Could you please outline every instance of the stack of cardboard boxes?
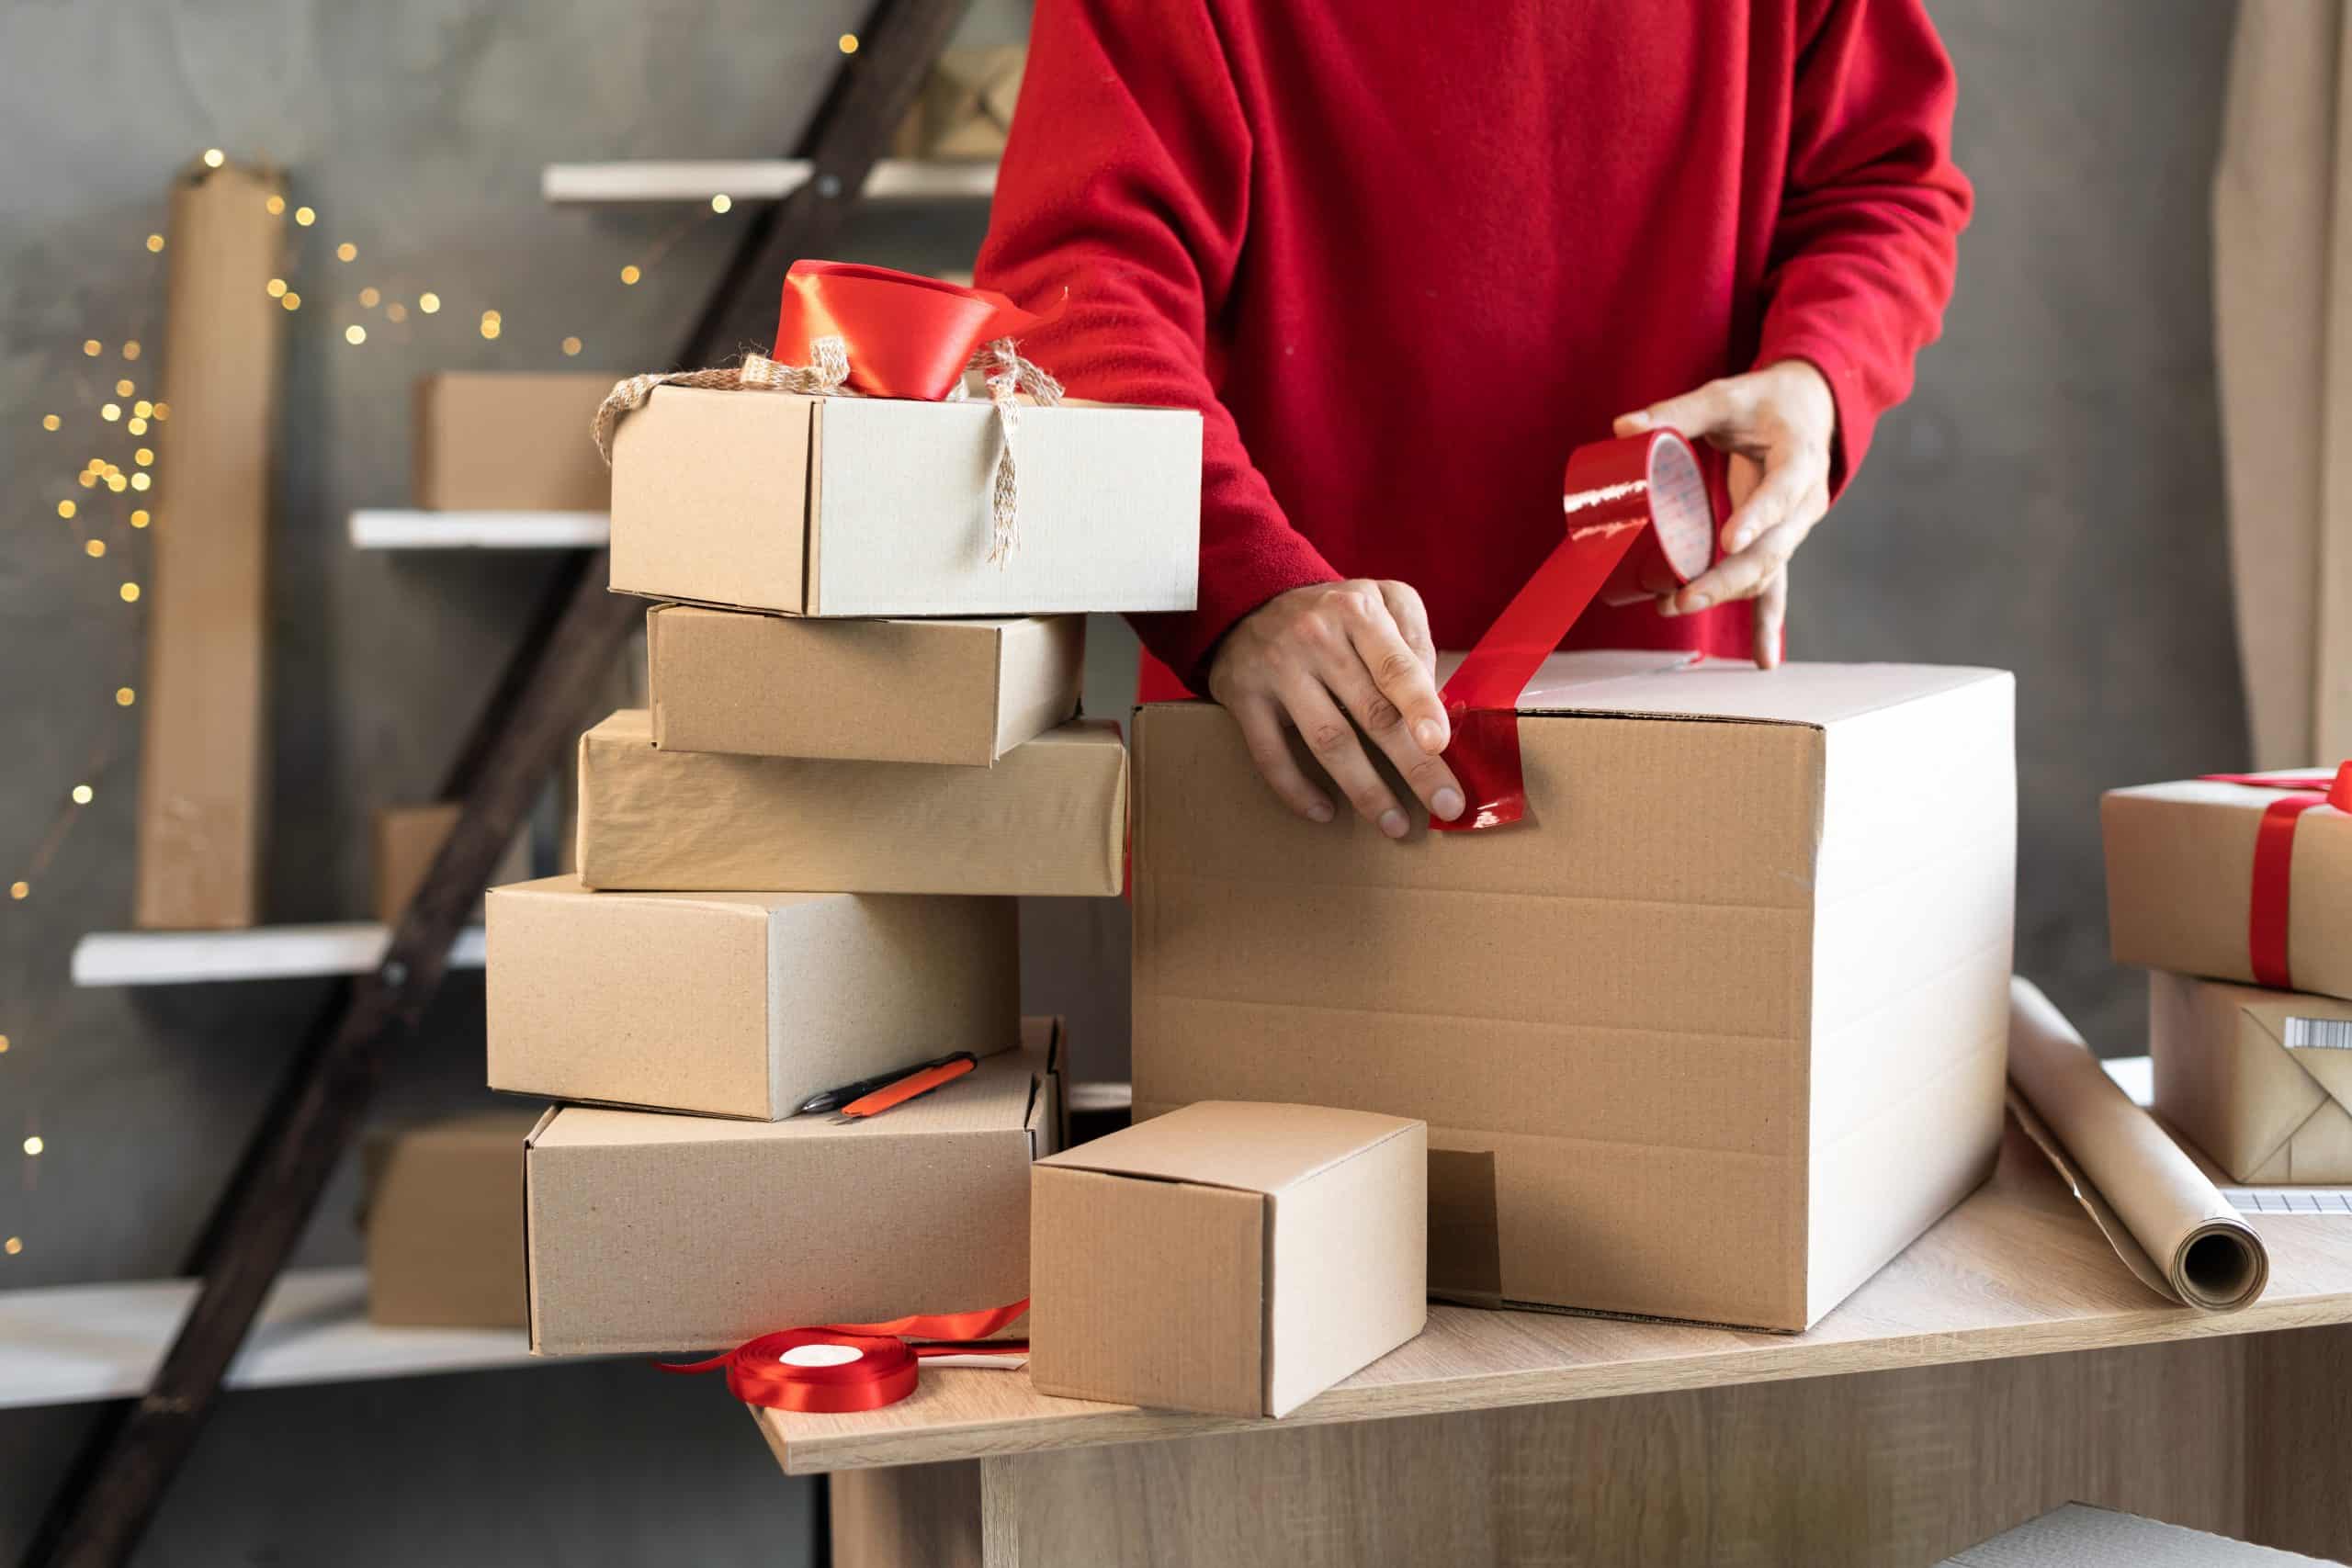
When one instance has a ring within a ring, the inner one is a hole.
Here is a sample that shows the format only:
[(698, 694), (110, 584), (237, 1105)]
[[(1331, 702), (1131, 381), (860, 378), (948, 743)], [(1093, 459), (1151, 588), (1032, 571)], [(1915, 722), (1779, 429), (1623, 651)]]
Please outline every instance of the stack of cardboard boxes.
[(2155, 1109), (2235, 1182), (2330, 1186), (2352, 1182), (2352, 768), (2346, 778), (2291, 773), (2188, 780), (2111, 791), (2101, 801), (2112, 945), (2118, 962), (2148, 966)]
[[(1029, 1295), (1029, 1167), (1057, 1145), (1058, 1026), (1019, 1017), (1016, 895), (1117, 896), (1124, 885), (1127, 756), (1116, 725), (1078, 717), (1083, 611), (1176, 610), (1193, 604), (1197, 547), (1199, 416), (1187, 412), (1071, 407), (1023, 411), (1019, 542), (991, 564), (987, 481), (998, 433), (988, 405), (663, 388), (620, 424), (614, 455), (612, 588), (649, 597), (650, 708), (614, 713), (582, 737), (575, 874), (494, 889), (488, 899), (491, 1087), (563, 1101), (529, 1133), (525, 1161), (528, 1321), (541, 1352), (668, 1351), (726, 1346), (780, 1327), (995, 1308)], [(956, 1052), (978, 1058), (967, 1075), (866, 1122), (795, 1112), (815, 1095)]]

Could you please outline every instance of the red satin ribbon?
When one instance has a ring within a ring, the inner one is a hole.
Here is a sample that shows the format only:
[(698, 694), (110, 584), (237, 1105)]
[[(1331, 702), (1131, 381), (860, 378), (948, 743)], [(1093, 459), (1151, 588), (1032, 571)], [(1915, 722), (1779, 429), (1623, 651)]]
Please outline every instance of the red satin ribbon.
[[(918, 1386), (920, 1359), (948, 1355), (1026, 1353), (1027, 1341), (988, 1339), (1028, 1311), (1027, 1298), (1002, 1307), (958, 1314), (919, 1314), (879, 1323), (839, 1325), (786, 1330), (756, 1337), (729, 1351), (695, 1363), (656, 1363), (661, 1371), (689, 1375), (724, 1369), (729, 1392), (746, 1404), (808, 1413), (849, 1413), (880, 1408), (905, 1399)], [(795, 1364), (784, 1356), (812, 1346), (856, 1352), (852, 1358), (831, 1364)], [(930, 1342), (910, 1348), (899, 1336), (911, 1336)]]
[(1680, 587), (1704, 568), (1711, 557), (1716, 517), (1703, 475), (1689, 442), (1675, 430), (1658, 431), (1578, 446), (1566, 465), (1563, 504), (1567, 534), (1468, 653), (1441, 694), (1453, 726), (1445, 759), (1465, 792), (1466, 809), (1452, 823), (1431, 818), (1435, 830), (1473, 830), (1516, 822), (1527, 812), (1515, 709), (1527, 683), (1590, 604), (1634, 604)]
[(2202, 780), (2287, 793), (2267, 806), (2258, 827), (2253, 866), (2248, 923), (2249, 964), (2257, 984), (2272, 989), (2294, 989), (2288, 953), (2294, 837), (2302, 814), (2321, 805), (2352, 814), (2352, 761), (2346, 761), (2332, 776), (2323, 772), (2267, 775), (2226, 773), (2201, 775)]
[(838, 336), (847, 347), (850, 389), (875, 397), (940, 400), (955, 388), (975, 351), (993, 339), (1023, 333), (1053, 318), (1023, 310), (1000, 292), (955, 286), (940, 280), (872, 265), (806, 260), (795, 262), (785, 278), (773, 357), (786, 366), (814, 364), (813, 339)]

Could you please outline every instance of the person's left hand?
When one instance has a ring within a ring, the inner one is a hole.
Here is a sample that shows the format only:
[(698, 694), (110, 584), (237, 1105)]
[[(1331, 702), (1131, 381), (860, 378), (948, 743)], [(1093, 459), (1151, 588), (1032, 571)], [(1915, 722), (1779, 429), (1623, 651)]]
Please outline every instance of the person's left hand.
[(1836, 419), (1835, 400), (1822, 373), (1807, 361), (1792, 359), (1712, 382), (1617, 419), (1613, 429), (1620, 437), (1667, 426), (1730, 454), (1728, 484), (1734, 509), (1722, 528), (1723, 558), (1679, 592), (1659, 597), (1659, 610), (1666, 615), (1689, 614), (1739, 598), (1755, 599), (1754, 658), (1760, 669), (1779, 665), (1787, 597), (1787, 562), (1826, 510)]

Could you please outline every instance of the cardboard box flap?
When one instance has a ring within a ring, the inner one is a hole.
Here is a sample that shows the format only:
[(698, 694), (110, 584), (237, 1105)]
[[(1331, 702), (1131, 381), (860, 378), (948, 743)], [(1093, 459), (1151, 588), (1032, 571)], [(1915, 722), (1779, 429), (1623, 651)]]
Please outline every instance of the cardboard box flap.
[(2009, 679), (2002, 671), (1967, 667), (1889, 664), (1791, 663), (1766, 672), (1745, 661), (1720, 659), (1689, 661), (1649, 671), (1621, 669), (1601, 679), (1578, 675), (1580, 654), (1553, 655), (1524, 691), (1521, 712), (1757, 722), (1823, 728), (1984, 681)]
[(600, 900), (639, 900), (741, 913), (749, 918), (763, 919), (780, 909), (823, 901), (840, 895), (786, 891), (604, 891), (586, 888), (571, 872), (492, 888), (500, 898), (543, 897), (591, 898)]
[(1024, 1049), (982, 1059), (970, 1074), (864, 1124), (841, 1124), (827, 1116), (801, 1116), (766, 1122), (569, 1105), (534, 1135), (533, 1147), (547, 1149), (872, 1135), (877, 1130), (898, 1136), (1027, 1131), (1038, 1077), (1046, 1071), (1046, 1056), (1028, 1043), (1024, 1026)]
[(1101, 1137), (1039, 1163), (1065, 1168), (1274, 1195), (1387, 1138), (1404, 1134), (1417, 1124), (1414, 1120), (1320, 1106), (1231, 1101), (1202, 1101)]

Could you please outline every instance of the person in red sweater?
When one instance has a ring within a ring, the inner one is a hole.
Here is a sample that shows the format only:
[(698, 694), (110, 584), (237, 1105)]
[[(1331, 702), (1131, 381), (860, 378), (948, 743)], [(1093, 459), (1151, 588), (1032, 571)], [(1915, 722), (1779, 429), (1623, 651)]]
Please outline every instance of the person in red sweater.
[[(1329, 821), (1332, 801), (1293, 761), (1290, 728), (1358, 812), (1396, 838), (1409, 823), (1359, 741), (1359, 728), (1440, 818), (1463, 810), (1433, 671), (1436, 649), (1468, 647), (1560, 538), (1559, 472), (1574, 446), (1668, 424), (1727, 454), (1730, 510), (1713, 566), (1658, 605), (1588, 611), (1569, 639), (1579, 646), (1677, 648), (1778, 663), (1790, 558), (1861, 463), (1877, 416), (1909, 391), (1915, 355), (1937, 334), (1973, 190), (1949, 156), (1954, 73), (1919, 0), (1498, 0), (1448, 6), (1394, 0), (1037, 0), (1027, 70), (977, 279), (1034, 307), (1068, 295), (1063, 313), (1023, 345), (1080, 397), (1197, 408), (1205, 417), (1198, 608), (1133, 618), (1149, 653), (1233, 712), (1269, 784), (1302, 816)], [(1145, 696), (1175, 694), (1164, 672), (1146, 670)]]

